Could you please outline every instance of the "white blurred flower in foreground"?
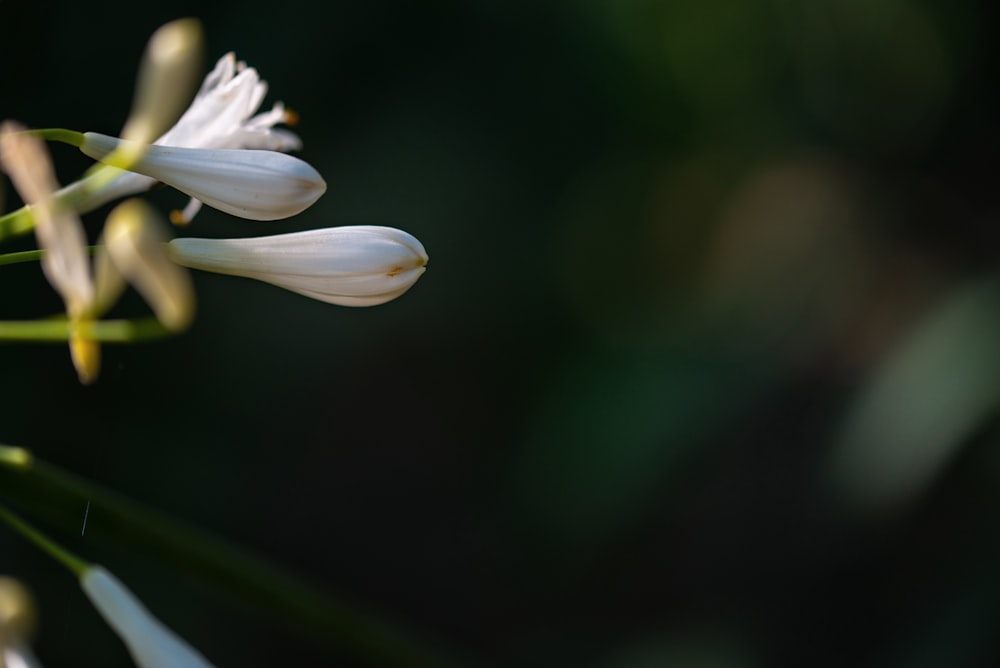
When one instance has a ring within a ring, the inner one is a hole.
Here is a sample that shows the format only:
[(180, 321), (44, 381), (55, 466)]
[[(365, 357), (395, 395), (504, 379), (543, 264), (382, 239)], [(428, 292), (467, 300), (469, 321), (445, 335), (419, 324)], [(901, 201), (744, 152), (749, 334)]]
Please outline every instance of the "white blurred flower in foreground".
[(387, 302), (405, 293), (424, 272), (428, 257), (421, 243), (411, 235), (398, 229), (376, 226), (343, 226), (264, 237), (237, 239), (178, 238), (169, 243), (170, 256), (179, 264), (196, 269), (252, 278), (273, 284), (325, 302), (347, 306), (371, 306)]
[(276, 151), (237, 149), (206, 149), (171, 147), (152, 145), (142, 150), (129, 148), (130, 142), (88, 131), (83, 135), (82, 152), (96, 160), (113, 159), (116, 152), (136, 157), (128, 166), (129, 170), (165, 183), (212, 207), (239, 217), (255, 220), (275, 220), (290, 217), (308, 208), (325, 192), (326, 183), (315, 169), (300, 159)]
[(86, 569), (80, 577), (81, 585), (85, 593), (105, 620), (125, 643), (138, 668), (210, 668), (213, 664), (155, 617), (149, 611), (124, 584), (101, 566), (93, 566)]
[[(256, 70), (236, 61), (233, 53), (228, 53), (219, 60), (212, 72), (208, 74), (190, 106), (173, 127), (153, 142), (158, 146), (210, 149), (254, 149), (285, 152), (301, 148), (301, 141), (293, 132), (273, 127), (281, 123), (294, 123), (295, 115), (285, 109), (281, 102), (277, 102), (271, 110), (256, 114), (267, 91), (267, 84), (260, 79)], [(148, 175), (123, 171), (114, 179), (90, 193), (94, 177), (88, 177), (64, 189), (59, 195), (80, 199), (76, 206), (82, 214), (112, 200), (145, 191), (155, 185), (158, 179)], [(189, 222), (200, 208), (200, 201), (194, 196), (184, 211), (177, 214), (175, 222)]]
[[(25, 203), (31, 207), (35, 223), (35, 231), (39, 246), (45, 252), (41, 260), (43, 272), (51, 284), (64, 300), (69, 320), (76, 326), (90, 319), (95, 297), (95, 288), (86, 246), (86, 238), (81, 222), (75, 213), (62, 207), (53, 195), (58, 185), (49, 155), (42, 141), (24, 132), (25, 128), (14, 121), (5, 121), (0, 127), (0, 163), (8, 174)], [(81, 334), (78, 326), (69, 341), (72, 360), (82, 383), (87, 384), (96, 379), (100, 364), (100, 348), (98, 343)]]
[(106, 245), (98, 254), (99, 272), (94, 280), (84, 231), (78, 216), (61, 205), (54, 195), (58, 185), (50, 159), (43, 143), (14, 121), (6, 121), (0, 127), (0, 164), (10, 176), (25, 203), (31, 207), (39, 247), (44, 251), (40, 264), (50, 283), (63, 299), (71, 329), (69, 344), (72, 360), (82, 383), (88, 384), (96, 380), (100, 367), (100, 343), (88, 334), (88, 325), (110, 308), (123, 289), (125, 280), (134, 285), (150, 305), (163, 325), (175, 331), (185, 328), (193, 317), (194, 297), (188, 274), (166, 257), (164, 225), (156, 221), (154, 211), (137, 200), (123, 203), (111, 213), (103, 237)]
[(35, 222), (35, 230), (39, 245), (46, 251), (41, 260), (42, 269), (51, 284), (63, 298), (71, 318), (79, 317), (88, 310), (93, 301), (94, 289), (86, 247), (86, 239), (81, 222), (75, 213), (60, 206), (53, 196), (58, 186), (50, 158), (43, 142), (25, 132), (25, 127), (13, 121), (5, 121), (0, 128), (0, 161), (26, 205), (31, 206)]

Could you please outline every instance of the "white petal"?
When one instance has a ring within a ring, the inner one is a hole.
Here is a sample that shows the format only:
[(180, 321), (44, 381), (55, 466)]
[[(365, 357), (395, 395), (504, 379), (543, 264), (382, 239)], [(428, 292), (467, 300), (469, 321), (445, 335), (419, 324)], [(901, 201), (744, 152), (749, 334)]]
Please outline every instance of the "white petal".
[(204, 97), (209, 94), (213, 90), (231, 80), (235, 71), (235, 53), (229, 52), (220, 58), (213, 69), (206, 77), (196, 96), (196, 100)]
[(0, 126), (0, 161), (27, 205), (32, 206), (36, 235), (39, 245), (45, 252), (41, 260), (42, 268), (48, 280), (64, 300), (69, 314), (74, 317), (82, 315), (92, 304), (94, 291), (86, 245), (86, 237), (81, 224), (75, 213), (64, 208), (53, 197), (58, 185), (49, 155), (42, 141), (23, 132), (25, 127), (9, 121)]
[(133, 659), (139, 668), (209, 668), (213, 665), (197, 651), (152, 615), (127, 587), (101, 566), (94, 566), (86, 571), (81, 578), (81, 584), (84, 591), (106, 621), (125, 643)]
[[(241, 217), (256, 220), (275, 220), (290, 217), (308, 208), (325, 192), (326, 184), (318, 172), (304, 161), (289, 155), (273, 151), (226, 149), (192, 149), (151, 145), (147, 147), (138, 160), (129, 169), (163, 182), (219, 210)], [(128, 144), (118, 139), (94, 133), (85, 133), (81, 151), (98, 160), (106, 158), (119, 147)]]
[(407, 291), (425, 270), (428, 259), (424, 248), (416, 238), (398, 229), (375, 226), (345, 226), (264, 237), (241, 239), (175, 239), (169, 243), (171, 255), (176, 262), (189, 267), (261, 280), (326, 302), (350, 306), (368, 306), (390, 301)]
[(1, 648), (0, 655), (0, 664), (6, 668), (40, 668), (41, 664), (27, 644), (14, 639), (9, 641)]

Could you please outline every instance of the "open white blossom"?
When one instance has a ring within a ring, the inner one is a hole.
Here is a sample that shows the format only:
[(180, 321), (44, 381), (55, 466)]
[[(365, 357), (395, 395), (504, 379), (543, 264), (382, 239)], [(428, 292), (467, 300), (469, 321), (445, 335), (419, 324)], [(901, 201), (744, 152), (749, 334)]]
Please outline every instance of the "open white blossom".
[(154, 143), (159, 145), (199, 148), (261, 149), (285, 152), (301, 149), (301, 141), (293, 132), (273, 127), (277, 124), (294, 122), (294, 115), (287, 111), (281, 102), (275, 103), (271, 110), (255, 115), (262, 103), (267, 91), (267, 84), (261, 80), (256, 70), (236, 61), (233, 53), (228, 53), (218, 61), (213, 71), (208, 74), (190, 106), (174, 126)]
[(83, 590), (105, 620), (123, 641), (136, 664), (140, 668), (211, 668), (212, 664), (200, 653), (155, 617), (150, 612), (123, 583), (101, 566), (92, 566), (84, 571), (80, 579)]
[(398, 229), (378, 226), (343, 226), (262, 237), (238, 239), (213, 239), (181, 238), (170, 241), (169, 250), (172, 258), (181, 265), (197, 269), (252, 278), (273, 284), (325, 302), (347, 306), (370, 306), (385, 303), (401, 295), (411, 287), (425, 270), (428, 257), (421, 243), (411, 235)]
[(275, 220), (290, 217), (310, 207), (326, 191), (326, 183), (315, 169), (301, 159), (282, 153), (268, 150), (183, 148), (151, 145), (143, 149), (131, 148), (131, 142), (88, 131), (84, 136), (81, 152), (98, 160), (111, 159), (119, 152), (137, 157), (130, 162), (129, 169), (167, 184), (212, 207), (239, 217), (256, 220)]
[[(295, 116), (278, 101), (269, 111), (256, 114), (267, 92), (267, 84), (261, 80), (256, 70), (236, 61), (234, 54), (228, 53), (219, 60), (213, 70), (208, 74), (190, 106), (173, 127), (152, 143), (158, 146), (209, 149), (253, 149), (286, 152), (301, 148), (301, 140), (291, 131), (273, 127), (278, 124), (294, 122)], [(148, 190), (159, 180), (151, 176), (123, 170), (117, 177), (95, 190), (93, 177), (86, 178), (60, 191), (60, 196), (73, 198), (78, 211), (84, 213), (116, 199)], [(178, 217), (179, 221), (190, 221), (200, 207), (199, 199), (193, 199)]]

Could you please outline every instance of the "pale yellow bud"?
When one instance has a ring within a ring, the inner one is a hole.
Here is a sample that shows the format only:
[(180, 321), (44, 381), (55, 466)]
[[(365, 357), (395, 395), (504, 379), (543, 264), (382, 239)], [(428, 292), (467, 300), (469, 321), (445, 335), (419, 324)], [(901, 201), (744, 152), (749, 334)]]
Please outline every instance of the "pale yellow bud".
[(191, 99), (200, 69), (203, 56), (203, 31), (199, 21), (192, 18), (174, 20), (159, 28), (150, 39), (140, 65), (136, 91), (132, 109), (122, 132), (123, 138), (143, 143), (151, 143), (175, 122)]
[(79, 322), (70, 336), (69, 343), (71, 358), (81, 383), (85, 385), (91, 384), (97, 380), (100, 371), (101, 357), (100, 343), (82, 332), (86, 327)]
[(188, 271), (171, 260), (167, 254), (167, 225), (153, 208), (141, 199), (131, 199), (119, 205), (109, 215), (103, 231), (101, 249), (97, 258), (97, 291), (99, 304), (109, 304), (121, 293), (122, 278), (136, 288), (153, 310), (160, 322), (169, 330), (178, 331), (185, 329), (193, 319), (195, 308), (194, 290)]
[(10, 638), (18, 638), (29, 640), (33, 637), (37, 624), (37, 613), (34, 598), (30, 590), (18, 580), (7, 576), (0, 576), (0, 645), (5, 644)]

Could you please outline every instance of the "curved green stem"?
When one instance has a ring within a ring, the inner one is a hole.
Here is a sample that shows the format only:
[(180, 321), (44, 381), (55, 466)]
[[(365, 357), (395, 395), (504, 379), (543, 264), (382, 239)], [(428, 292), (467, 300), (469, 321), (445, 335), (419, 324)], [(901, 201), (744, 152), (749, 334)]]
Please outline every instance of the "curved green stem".
[(64, 318), (32, 321), (0, 321), (0, 341), (67, 342), (73, 334), (89, 339), (109, 343), (126, 343), (161, 339), (174, 334), (153, 317), (135, 320), (103, 320), (79, 323), (72, 323)]
[(49, 141), (57, 141), (79, 147), (83, 144), (84, 138), (83, 133), (62, 128), (48, 128), (46, 129), (33, 129), (26, 131), (29, 133)]
[(34, 228), (34, 219), (29, 207), (25, 206), (11, 212), (0, 216), (0, 241), (10, 237), (20, 236), (31, 232)]
[(91, 565), (75, 555), (50, 539), (4, 506), (0, 504), (0, 518), (10, 526), (38, 547), (68, 568), (79, 578), (85, 571)]

